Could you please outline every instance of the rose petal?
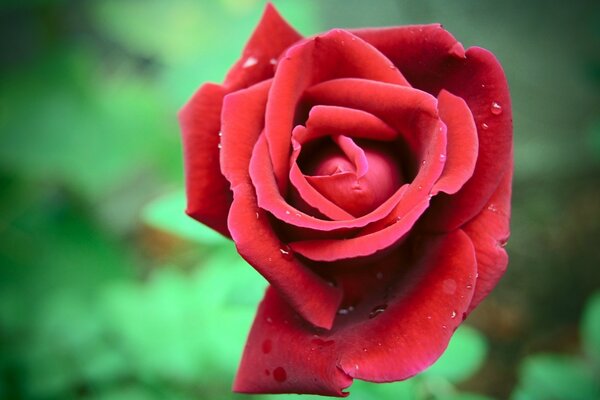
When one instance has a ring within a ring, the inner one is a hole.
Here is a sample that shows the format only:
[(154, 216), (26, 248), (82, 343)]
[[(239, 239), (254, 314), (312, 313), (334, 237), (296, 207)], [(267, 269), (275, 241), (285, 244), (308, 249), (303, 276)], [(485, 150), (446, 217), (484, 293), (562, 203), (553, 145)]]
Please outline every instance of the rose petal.
[(340, 239), (306, 240), (298, 241), (289, 243), (289, 246), (294, 252), (314, 261), (324, 261), (326, 262), (368, 256), (382, 250), (386, 249), (402, 240), (408, 233), (418, 219), (428, 207), (429, 203), (428, 197), (424, 197), (411, 208), (411, 209), (401, 213), (402, 217), (399, 217), (389, 225), (374, 232), (355, 237)]
[(392, 128), (375, 115), (356, 109), (333, 106), (318, 105), (311, 108), (308, 119), (306, 123), (306, 130), (299, 131), (293, 138), (301, 144), (324, 136), (335, 135), (343, 135), (355, 138), (359, 138), (383, 141), (391, 141), (397, 138), (399, 134)]
[(227, 74), (224, 84), (233, 89), (244, 88), (266, 79), (272, 78), (274, 74), (274, 68), (280, 55), (289, 47), (303, 37), (284, 20), (272, 4), (267, 3), (262, 17), (245, 47), (241, 57)]
[(437, 94), (441, 87), (437, 87), (439, 80), (444, 79), (445, 68), (449, 60), (465, 58), (464, 47), (448, 32), (439, 24), (430, 25), (421, 25), (350, 30), (351, 32), (374, 46), (394, 63), (413, 86), (427, 91), (433, 94)]
[(265, 82), (226, 96), (223, 109), (223, 135), (221, 163), (224, 173), (230, 181), (234, 194), (228, 220), (228, 226), (239, 253), (266, 278), (291, 305), (308, 321), (316, 326), (328, 329), (331, 325), (342, 294), (339, 289), (333, 288), (324, 280), (299, 262), (280, 241), (273, 230), (267, 217), (258, 207), (256, 198), (248, 173), (248, 166), (252, 152), (253, 144), (258, 138), (263, 126), (264, 111), (270, 82)]
[[(298, 145), (294, 150), (290, 159), (290, 172), (289, 177), (292, 184), (297, 191), (298, 199), (294, 202), (299, 203), (300, 200), (317, 210), (327, 217), (334, 220), (350, 220), (354, 218), (353, 216), (325, 197), (309, 183), (297, 164), (297, 160), (300, 153), (301, 147)], [(305, 126), (299, 125), (294, 128), (293, 136), (304, 136), (301, 132), (306, 131)], [(283, 203), (282, 197), (280, 202)]]
[(388, 82), (395, 85), (407, 85), (406, 81), (400, 72), (372, 46), (344, 30), (337, 29), (301, 42), (288, 50), (278, 67), (270, 94), (271, 100), (267, 108), (265, 130), (277, 183), (281, 192), (285, 192), (287, 185), (288, 164), (290, 148), (290, 141), (298, 100), (307, 87), (321, 81), (342, 77), (351, 77)]
[[(451, 196), (438, 196), (432, 204), (432, 209), (427, 216), (427, 225), (429, 229), (440, 231), (452, 230), (474, 217), (486, 204), (498, 185), (510, 162), (512, 143), (512, 113), (507, 83), (503, 71), (495, 57), (488, 51), (478, 48), (470, 48), (466, 53), (466, 59), (457, 61), (455, 65), (447, 70), (443, 85), (450, 92), (466, 101), (471, 111), (478, 129), (479, 148), (476, 166), (473, 175), (460, 191)], [(496, 104), (501, 108), (494, 108)]]
[(228, 237), (227, 217), (232, 198), (228, 182), (221, 173), (219, 163), (219, 139), (220, 120), (222, 99), (226, 92), (223, 87), (213, 84), (204, 84), (192, 97), (179, 113), (179, 119), (182, 131), (187, 199), (187, 214)]
[(344, 220), (335, 220), (331, 221), (318, 219), (289, 204), (281, 195), (276, 184), (268, 154), (268, 146), (262, 134), (254, 149), (250, 165), (250, 175), (257, 194), (259, 207), (271, 212), (278, 220), (299, 227), (323, 231), (347, 230), (365, 226), (386, 216), (395, 208), (400, 200), (404, 196), (408, 186), (401, 188), (385, 202), (373, 212), (361, 217)]
[(304, 96), (305, 100), (314, 104), (339, 106), (362, 110), (377, 116), (396, 131), (400, 133), (409, 146), (411, 154), (419, 156), (423, 149), (422, 143), (427, 142), (427, 136), (421, 134), (429, 131), (430, 127), (438, 122), (437, 99), (425, 92), (408, 87), (393, 85), (387, 83), (351, 78), (335, 79), (314, 85), (306, 90)]
[(428, 367), (442, 354), (468, 306), (472, 296), (476, 270), (474, 250), (468, 236), (459, 230), (444, 236), (426, 238), (422, 243), (417, 262), (413, 265), (399, 265), (399, 269), (411, 271), (400, 279), (386, 298), (384, 293), (377, 292), (378, 298), (357, 306), (352, 312), (338, 317), (331, 331), (325, 332), (314, 329), (297, 317), (294, 312), (273, 290), (269, 290), (260, 306), (246, 345), (234, 386), (234, 391), (250, 393), (273, 393), (292, 392), (339, 396), (346, 395), (341, 391), (351, 383), (349, 377), (378, 382), (386, 382), (406, 379)]
[(513, 168), (511, 164), (496, 191), (480, 214), (466, 224), (463, 229), (469, 235), (476, 251), (478, 275), (472, 302), (469, 308), (469, 313), (490, 293), (504, 273), (508, 263), (508, 255), (504, 248), (510, 234), (509, 224), (511, 211), (510, 199)]
[(440, 191), (450, 194), (455, 194), (472, 175), (475, 167), (478, 151), (478, 144), (477, 131), (470, 111), (464, 100), (442, 89), (438, 97), (438, 107), (441, 119), (446, 124), (448, 139), (446, 154), (439, 154), (446, 162), (443, 173), (432, 189), (432, 194), (436, 194)]

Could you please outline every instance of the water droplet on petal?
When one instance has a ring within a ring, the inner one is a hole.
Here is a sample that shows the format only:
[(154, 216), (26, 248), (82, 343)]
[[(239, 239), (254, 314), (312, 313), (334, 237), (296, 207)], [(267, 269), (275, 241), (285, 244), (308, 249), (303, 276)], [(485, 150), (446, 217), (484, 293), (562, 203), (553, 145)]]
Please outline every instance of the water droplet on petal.
[(271, 58), (269, 61), (270, 64), (274, 66), (276, 65), (278, 61), (277, 60), (276, 58)]
[(417, 190), (419, 190), (419, 191), (423, 189), (422, 185), (418, 185)]
[(490, 108), (493, 115), (500, 115), (502, 112), (502, 107), (499, 103), (494, 101), (494, 103), (493, 101)]
[(451, 318), (453, 319), (456, 318), (457, 313), (455, 313), (457, 312), (453, 310), (451, 314)]
[(382, 272), (377, 272), (376, 274), (376, 278), (379, 280), (383, 279), (383, 275), (384, 276)]
[(466, 285), (467, 290), (468, 289), (472, 289), (473, 286), (471, 284), (467, 284), (469, 285)]
[(253, 66), (257, 64), (258, 63), (258, 59), (254, 57), (250, 56), (251, 57), (248, 57), (242, 66), (242, 68), (248, 68)]
[(272, 342), (270, 339), (266, 339), (262, 344), (262, 350), (264, 354), (267, 354), (271, 352), (272, 348)]
[(222, 145), (219, 141), (217, 148), (218, 146), (218, 149), (222, 149)]
[(292, 260), (294, 257), (292, 253), (292, 251), (289, 246), (285, 245), (283, 245), (280, 249), (280, 253), (281, 253), (283, 258), (287, 260)]
[(486, 123), (482, 123), (481, 126), (481, 127), (483, 130), (487, 130), (489, 127), (490, 126)]
[(487, 207), (488, 210), (492, 212), (496, 212), (497, 210), (496, 206), (492, 203)]
[(363, 352), (367, 352), (369, 350), (367, 348), (363, 348)]
[(447, 329), (447, 326), (446, 325), (442, 325), (443, 330), (444, 329)]
[(440, 154), (439, 158), (440, 160), (440, 162), (445, 162), (446, 160), (446, 155), (444, 154)]
[(290, 215), (292, 213), (288, 210), (286, 210), (285, 213), (286, 215)]
[(270, 323), (270, 325), (273, 321), (271, 317), (267, 317), (266, 319), (267, 323)]
[(429, 314), (427, 317), (428, 320), (431, 320), (432, 318), (431, 314), (430, 316)]
[(223, 133), (222, 131), (219, 131), (218, 134), (219, 137), (222, 137)]
[(385, 304), (381, 304), (383, 305), (379, 305), (373, 308), (369, 314), (369, 318), (371, 319), (376, 317), (382, 313), (386, 310), (388, 306)]
[(281, 367), (277, 367), (273, 372), (273, 378), (278, 382), (284, 382), (287, 378), (287, 374), (285, 370)]

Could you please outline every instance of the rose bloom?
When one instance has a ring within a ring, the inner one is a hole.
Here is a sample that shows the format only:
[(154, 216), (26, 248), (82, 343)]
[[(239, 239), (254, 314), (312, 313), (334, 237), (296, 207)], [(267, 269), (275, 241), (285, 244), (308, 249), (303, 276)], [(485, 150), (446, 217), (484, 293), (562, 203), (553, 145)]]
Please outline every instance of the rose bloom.
[(264, 15), (223, 84), (204, 83), (180, 112), (184, 149), (188, 214), (233, 240), (240, 255), (270, 283), (253, 323), (233, 387), (235, 391), (250, 393), (310, 393), (342, 397), (354, 378), (375, 382), (402, 381), (424, 370), (442, 354), (456, 328), (492, 289), (506, 269), (512, 171), (512, 121), (507, 79), (494, 55), (476, 46), (467, 50), (438, 24), (355, 30), (336, 29), (305, 39), (285, 22), (272, 5), (267, 5)]

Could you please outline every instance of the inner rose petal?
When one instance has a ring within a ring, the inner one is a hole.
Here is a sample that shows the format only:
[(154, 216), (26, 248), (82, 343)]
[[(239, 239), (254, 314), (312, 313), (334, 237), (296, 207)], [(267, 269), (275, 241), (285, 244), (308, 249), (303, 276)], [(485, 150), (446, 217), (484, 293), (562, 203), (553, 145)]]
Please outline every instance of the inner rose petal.
[(315, 159), (311, 160), (312, 168), (308, 173), (312, 175), (307, 177), (308, 182), (327, 198), (354, 216), (359, 216), (367, 214), (375, 209), (396, 192), (403, 182), (402, 172), (399, 164), (392, 153), (382, 146), (372, 142), (363, 143), (359, 146), (351, 139), (345, 136), (337, 136), (333, 138), (344, 154), (327, 149), (321, 151)]

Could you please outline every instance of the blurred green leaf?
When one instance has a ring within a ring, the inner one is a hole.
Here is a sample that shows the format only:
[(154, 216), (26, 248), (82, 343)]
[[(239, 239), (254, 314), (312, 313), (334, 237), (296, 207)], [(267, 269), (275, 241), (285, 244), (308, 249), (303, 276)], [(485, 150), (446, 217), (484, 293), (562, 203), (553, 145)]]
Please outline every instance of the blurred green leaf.
[(186, 198), (184, 191), (178, 191), (163, 196), (156, 199), (145, 206), (142, 212), (142, 217), (145, 222), (152, 226), (189, 240), (193, 240), (206, 245), (222, 245), (230, 241), (218, 233), (202, 224), (194, 220), (185, 214)]
[(568, 356), (549, 354), (541, 354), (526, 358), (519, 371), (519, 384), (512, 396), (512, 400), (524, 400), (528, 399), (537, 400), (586, 400), (600, 398), (600, 388), (597, 380), (593, 377), (591, 369), (580, 359)]
[(492, 398), (478, 394), (468, 393), (457, 393), (452, 395), (437, 397), (436, 400), (492, 400)]
[(597, 366), (600, 366), (600, 292), (598, 292), (589, 299), (582, 318), (581, 327), (581, 334), (583, 342), (583, 347), (587, 354), (595, 361)]
[(486, 357), (488, 345), (484, 336), (475, 329), (462, 324), (454, 334), (445, 352), (436, 363), (424, 372), (424, 376), (435, 377), (441, 377), (453, 382), (460, 382), (470, 377), (480, 368)]
[(392, 400), (417, 399), (417, 393), (419, 393), (418, 380), (413, 378), (402, 382), (386, 383), (380, 384), (356, 380), (349, 389), (351, 399), (364, 400)]

